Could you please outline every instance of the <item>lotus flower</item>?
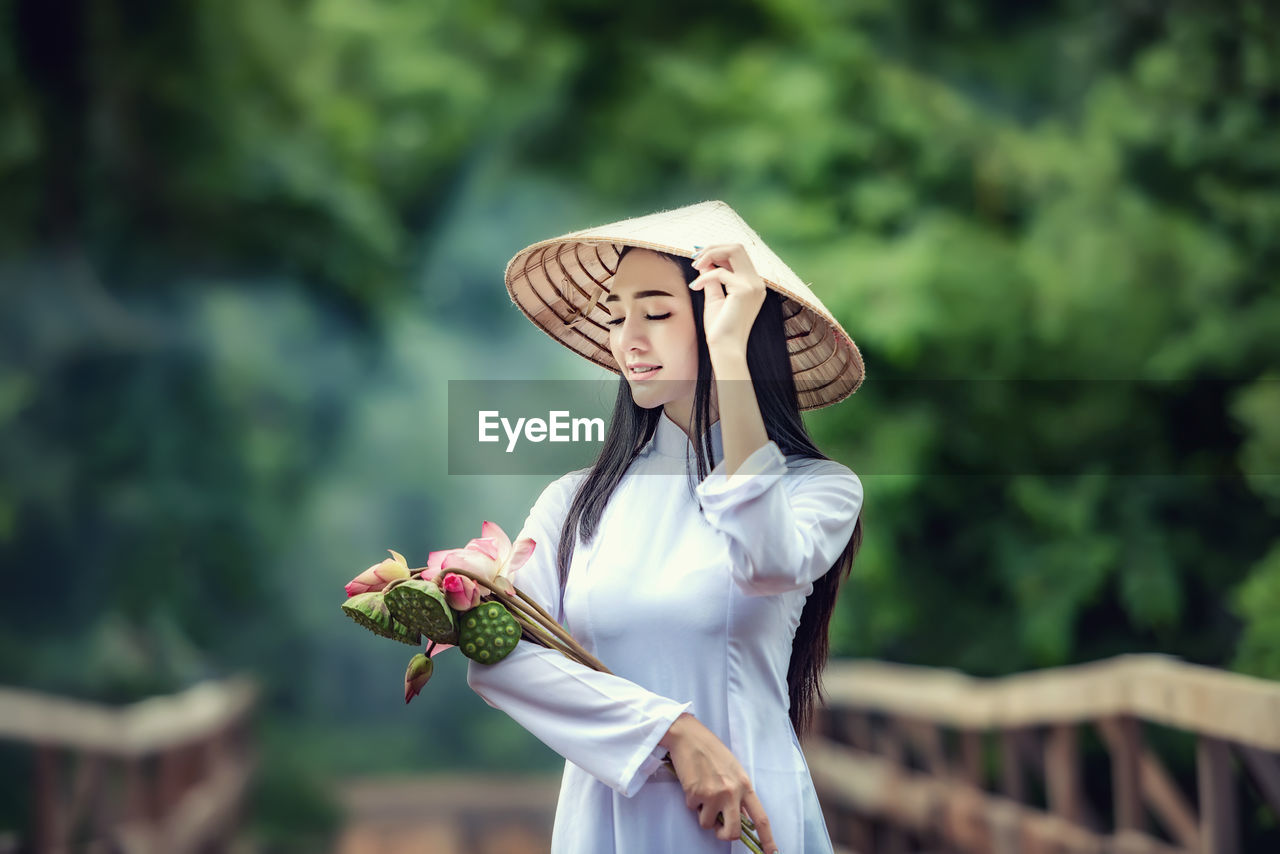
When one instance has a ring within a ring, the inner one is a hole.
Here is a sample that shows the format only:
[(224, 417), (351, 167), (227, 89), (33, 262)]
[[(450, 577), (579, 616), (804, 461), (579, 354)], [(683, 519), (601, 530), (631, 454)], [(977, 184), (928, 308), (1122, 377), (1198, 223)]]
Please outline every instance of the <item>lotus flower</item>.
[[(482, 526), (481, 538), (472, 539), (465, 547), (432, 552), (428, 556), (427, 568), (421, 574), (422, 579), (435, 581), (441, 573), (453, 568), (463, 569), (478, 575), (492, 588), (510, 594), (514, 591), (509, 577), (528, 561), (537, 543), (529, 537), (518, 539), (514, 544), (500, 526), (486, 520)], [(470, 595), (464, 583), (458, 593), (459, 601), (470, 602)], [(451, 607), (457, 607), (450, 598)], [(464, 582), (469, 580), (458, 578)]]
[(406, 704), (414, 697), (418, 695), (431, 677), (433, 672), (433, 662), (427, 655), (420, 653), (412, 658), (407, 668), (405, 676), (405, 700)]
[(440, 582), (441, 589), (445, 594), (449, 605), (456, 611), (468, 611), (480, 603), (481, 593), (479, 585), (472, 580), (459, 575), (446, 572)]
[(384, 560), (361, 573), (344, 587), (349, 597), (363, 593), (381, 591), (392, 581), (399, 579), (408, 579), (411, 574), (404, 557), (393, 550), (388, 550), (393, 557)]

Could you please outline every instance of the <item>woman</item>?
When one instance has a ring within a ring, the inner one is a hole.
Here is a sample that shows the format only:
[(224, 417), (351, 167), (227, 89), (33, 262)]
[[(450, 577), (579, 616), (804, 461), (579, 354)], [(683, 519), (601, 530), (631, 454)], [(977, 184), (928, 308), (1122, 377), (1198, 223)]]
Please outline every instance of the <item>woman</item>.
[[(538, 545), (516, 580), (614, 672), (599, 674), (533, 644), (523, 644), (496, 666), (469, 665), (468, 683), (492, 706), (501, 709), (567, 759), (551, 846), (556, 854), (726, 853), (738, 846), (741, 812), (753, 818), (766, 853), (813, 854), (833, 850), (797, 738), (809, 720), (827, 650), (827, 629), (838, 586), (861, 542), (862, 483), (847, 467), (825, 458), (806, 435), (799, 411), (847, 397), (864, 373), (857, 348), (816, 298), (723, 202), (708, 202), (534, 244), (508, 264), (508, 287), (518, 305), (553, 338), (622, 373), (609, 434), (595, 465), (563, 476), (542, 491), (520, 532)], [(708, 244), (689, 261), (680, 241), (700, 238)], [(752, 257), (771, 272), (768, 287)], [(675, 776), (661, 764), (669, 752)]]

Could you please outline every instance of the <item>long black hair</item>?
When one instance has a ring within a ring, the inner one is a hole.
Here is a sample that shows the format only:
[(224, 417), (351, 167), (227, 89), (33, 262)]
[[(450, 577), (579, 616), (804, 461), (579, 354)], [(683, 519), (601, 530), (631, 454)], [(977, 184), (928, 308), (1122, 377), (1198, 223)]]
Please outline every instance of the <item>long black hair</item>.
[[(655, 433), (663, 408), (644, 409), (635, 403), (626, 376), (620, 376), (611, 424), (601, 452), (576, 493), (562, 528), (557, 558), (560, 586), (563, 593), (575, 544), (575, 529), (586, 543), (594, 538), (606, 505), (636, 454)], [(797, 454), (805, 458), (830, 459), (816, 447), (806, 430), (801, 417), (784, 331), (782, 296), (770, 289), (749, 333), (745, 357), (767, 434), (785, 455)], [(829, 625), (840, 584), (849, 573), (862, 539), (861, 513), (851, 536), (834, 565), (817, 581), (804, 606), (794, 639), (787, 677), (791, 724), (802, 736), (812, 723), (815, 703), (822, 700), (820, 677), (829, 655)], [(693, 429), (697, 468), (697, 483), (707, 476), (715, 464), (710, 429), (712, 370), (703, 322), (704, 291), (690, 290), (698, 350), (698, 371), (694, 394)], [(688, 284), (699, 274), (686, 258), (658, 252), (678, 267)], [(618, 265), (631, 247), (627, 246), (618, 255)]]

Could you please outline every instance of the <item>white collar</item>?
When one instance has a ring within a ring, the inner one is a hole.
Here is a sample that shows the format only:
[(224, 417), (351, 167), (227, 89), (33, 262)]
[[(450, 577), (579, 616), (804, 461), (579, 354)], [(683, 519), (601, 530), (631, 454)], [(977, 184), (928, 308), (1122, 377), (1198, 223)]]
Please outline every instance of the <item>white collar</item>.
[[(663, 409), (653, 436), (645, 450), (651, 450), (661, 456), (680, 459), (694, 459), (696, 454), (691, 440), (684, 430), (669, 417)], [(710, 430), (713, 452), (713, 462), (723, 457), (723, 449), (720, 422), (718, 418), (711, 426)]]

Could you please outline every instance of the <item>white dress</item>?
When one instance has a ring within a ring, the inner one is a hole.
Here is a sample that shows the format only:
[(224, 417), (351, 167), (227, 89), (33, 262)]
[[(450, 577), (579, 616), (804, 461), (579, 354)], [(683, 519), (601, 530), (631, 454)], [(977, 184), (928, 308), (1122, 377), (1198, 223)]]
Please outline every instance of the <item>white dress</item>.
[[(549, 485), (536, 501), (519, 536), (537, 541), (532, 558), (512, 577), (516, 585), (543, 604), (612, 674), (596, 672), (526, 641), (496, 666), (469, 662), (468, 683), (489, 705), (503, 711), (566, 759), (553, 833), (552, 854), (725, 854), (748, 851), (741, 841), (723, 841), (699, 825), (676, 777), (661, 763), (666, 751), (657, 744), (680, 713), (689, 711), (726, 744), (745, 769), (768, 816), (781, 854), (830, 854), (832, 848), (810, 775), (789, 717), (787, 674), (793, 637), (813, 581), (830, 569), (851, 535), (864, 498), (861, 482), (851, 470), (838, 462), (783, 455), (773, 440), (755, 451), (732, 478), (725, 479), (723, 460), (696, 489), (701, 511), (684, 472), (696, 467), (688, 435), (664, 413), (652, 439), (631, 465), (608, 504), (592, 544), (576, 543), (563, 602), (554, 565), (561, 527), (586, 469), (568, 473)], [(719, 422), (711, 425), (715, 460), (723, 456)]]

